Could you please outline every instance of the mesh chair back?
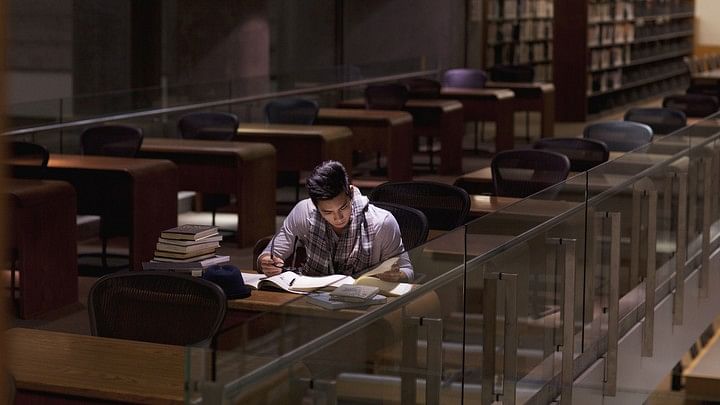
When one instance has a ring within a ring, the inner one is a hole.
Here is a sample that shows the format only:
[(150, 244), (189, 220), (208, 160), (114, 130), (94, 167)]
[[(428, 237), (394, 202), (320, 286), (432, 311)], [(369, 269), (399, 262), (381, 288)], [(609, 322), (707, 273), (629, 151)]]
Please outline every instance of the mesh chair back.
[(453, 230), (464, 223), (470, 208), (470, 197), (466, 191), (458, 187), (446, 184), (426, 181), (411, 181), (409, 182), (389, 182), (381, 184), (371, 191), (369, 198), (373, 202), (384, 202), (407, 206), (417, 209), (425, 214), (430, 229), (445, 230)]
[(699, 94), (679, 94), (665, 97), (663, 100), (663, 107), (683, 111), (687, 117), (705, 117), (717, 113), (720, 108), (720, 102), (717, 97), (709, 95)]
[(384, 202), (373, 202), (373, 205), (388, 211), (394, 216), (399, 226), (403, 243), (406, 250), (410, 250), (424, 243), (427, 239), (429, 231), (428, 221), (425, 215), (422, 211), (411, 207)]
[(441, 84), (436, 80), (425, 78), (411, 78), (402, 82), (407, 86), (409, 98), (426, 99), (432, 99), (439, 98), (441, 90)]
[(570, 159), (570, 171), (580, 172), (585, 171), (608, 160), (609, 156), (609, 152), (607, 146), (601, 141), (591, 139), (577, 138), (544, 138), (537, 141), (533, 146), (534, 149), (548, 150), (563, 154)]
[(299, 98), (288, 98), (284, 99), (274, 100), (267, 103), (264, 110), (267, 122), (275, 124), (288, 124), (309, 125), (313, 124), (318, 114), (319, 106), (315, 101)]
[(368, 85), (364, 92), (367, 109), (398, 110), (403, 108), (408, 99), (408, 90), (405, 85), (396, 83), (387, 84)]
[(41, 145), (33, 143), (20, 141), (12, 141), (9, 146), (10, 154), (13, 163), (21, 163), (25, 165), (29, 165), (46, 168), (49, 160), (49, 153), (47, 149)]
[(495, 155), (491, 162), (492, 177), (496, 195), (501, 196), (523, 198), (536, 193), (566, 179), (569, 173), (570, 163), (568, 157), (559, 153), (544, 150), (528, 149), (517, 149), (500, 152)]
[(185, 345), (208, 344), (218, 331), (224, 319), (226, 310), (226, 297), (222, 289), (214, 283), (201, 279), (171, 272), (154, 271), (150, 272), (118, 272), (107, 275), (96, 281), (89, 291), (88, 304), (91, 331), (92, 335), (98, 336), (177, 345)]
[(594, 139), (604, 142), (610, 151), (630, 151), (647, 144), (651, 141), (653, 134), (652, 129), (647, 125), (635, 122), (625, 121), (609, 121), (589, 125), (584, 128), (583, 133), (583, 138)]
[(477, 69), (472, 69), (461, 68), (457, 69), (451, 69), (446, 71), (443, 76), (443, 86), (450, 87), (481, 88), (485, 87), (485, 83), (487, 82), (487, 75), (483, 70)]
[(534, 70), (532, 66), (528, 65), (494, 65), (489, 70), (491, 80), (502, 82), (532, 82), (534, 79)]
[(624, 119), (627, 121), (639, 122), (650, 126), (655, 134), (668, 134), (687, 126), (686, 114), (681, 111), (669, 108), (630, 108), (625, 114)]
[(86, 155), (97, 155), (123, 157), (135, 157), (140, 149), (143, 139), (143, 133), (140, 128), (124, 125), (104, 125), (87, 128), (81, 133), (81, 145), (82, 153)]
[(234, 114), (222, 112), (194, 112), (182, 116), (178, 122), (178, 130), (182, 138), (187, 139), (222, 140), (231, 140), (236, 134), (239, 123), (238, 117)]

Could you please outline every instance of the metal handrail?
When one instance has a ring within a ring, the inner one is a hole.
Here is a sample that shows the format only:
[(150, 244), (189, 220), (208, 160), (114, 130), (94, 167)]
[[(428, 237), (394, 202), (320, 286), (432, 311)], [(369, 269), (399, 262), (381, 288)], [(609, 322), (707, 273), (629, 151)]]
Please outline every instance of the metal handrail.
[(334, 84), (274, 92), (192, 104), (173, 107), (169, 107), (89, 118), (64, 123), (43, 125), (2, 132), (2, 136), (11, 136), (35, 134), (41, 132), (54, 131), (80, 127), (112, 121), (116, 121), (146, 117), (165, 114), (170, 114), (235, 104), (246, 103), (276, 98), (294, 96), (305, 94), (319, 93), (377, 83), (400, 80), (437, 74), (440, 70), (433, 69), (407, 73), (398, 74), (370, 79), (364, 79)]

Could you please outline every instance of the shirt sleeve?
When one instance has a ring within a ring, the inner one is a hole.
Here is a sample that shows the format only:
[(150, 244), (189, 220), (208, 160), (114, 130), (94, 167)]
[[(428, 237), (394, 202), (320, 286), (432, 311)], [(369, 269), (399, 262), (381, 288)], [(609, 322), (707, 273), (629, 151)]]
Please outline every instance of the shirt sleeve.
[(404, 273), (408, 281), (412, 281), (414, 277), (414, 272), (408, 255), (405, 251), (398, 223), (392, 215), (387, 215), (384, 220), (378, 231), (375, 241), (380, 247), (380, 261), (382, 262), (388, 259), (399, 255), (398, 260), (399, 270)]

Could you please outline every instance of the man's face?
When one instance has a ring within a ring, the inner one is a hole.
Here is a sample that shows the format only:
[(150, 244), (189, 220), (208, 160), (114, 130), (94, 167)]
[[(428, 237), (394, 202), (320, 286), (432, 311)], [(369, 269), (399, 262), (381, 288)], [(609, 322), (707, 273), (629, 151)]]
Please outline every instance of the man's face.
[(351, 197), (343, 192), (332, 199), (328, 200), (321, 200), (317, 201), (317, 207), (323, 217), (333, 228), (338, 233), (344, 229), (349, 224), (351, 215), (352, 201)]

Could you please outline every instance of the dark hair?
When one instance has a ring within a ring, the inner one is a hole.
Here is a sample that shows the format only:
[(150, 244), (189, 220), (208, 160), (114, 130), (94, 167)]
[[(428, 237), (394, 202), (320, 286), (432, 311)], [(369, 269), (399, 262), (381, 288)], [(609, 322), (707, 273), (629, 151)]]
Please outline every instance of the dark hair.
[(306, 188), (311, 200), (315, 205), (319, 201), (333, 199), (343, 192), (347, 195), (350, 195), (350, 183), (344, 166), (339, 162), (330, 160), (326, 161), (315, 167), (306, 182)]

